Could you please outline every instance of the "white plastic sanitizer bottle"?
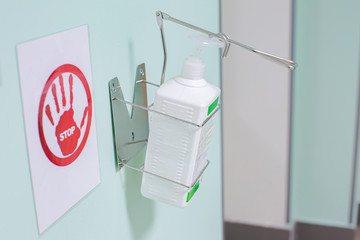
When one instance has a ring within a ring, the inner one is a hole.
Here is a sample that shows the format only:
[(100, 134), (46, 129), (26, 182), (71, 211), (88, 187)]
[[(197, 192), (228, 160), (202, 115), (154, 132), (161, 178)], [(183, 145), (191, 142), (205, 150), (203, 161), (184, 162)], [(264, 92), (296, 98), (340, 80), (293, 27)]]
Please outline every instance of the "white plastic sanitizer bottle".
[[(171, 180), (182, 183), (189, 186), (194, 182), (201, 172), (206, 163), (206, 157), (214, 124), (214, 119), (212, 118), (202, 127), (198, 127), (158, 113), (153, 113), (150, 122), (150, 130), (144, 168), (144, 170)], [(184, 62), (182, 73), (179, 77), (166, 81), (158, 90), (155, 97), (154, 106), (155, 110), (170, 116), (200, 125), (204, 122), (216, 107), (219, 101), (220, 89), (210, 84), (203, 79), (205, 64), (198, 55), (194, 55), (187, 58)], [(188, 203), (197, 189), (199, 182), (195, 185), (194, 189), (189, 189), (185, 187), (150, 174), (144, 173), (142, 181), (141, 192), (143, 196), (179, 207), (185, 207)]]

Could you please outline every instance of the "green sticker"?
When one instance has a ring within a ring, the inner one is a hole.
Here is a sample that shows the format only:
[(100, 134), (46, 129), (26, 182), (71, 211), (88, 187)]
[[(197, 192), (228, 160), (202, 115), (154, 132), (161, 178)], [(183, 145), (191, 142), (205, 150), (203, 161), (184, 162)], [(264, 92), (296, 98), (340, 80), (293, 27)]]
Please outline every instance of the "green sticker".
[(217, 107), (219, 99), (219, 97), (217, 97), (215, 101), (208, 107), (208, 114), (206, 115), (208, 115)]
[(198, 190), (200, 182), (200, 179), (195, 185), (188, 193), (187, 197), (187, 201), (185, 202), (189, 202), (190, 200), (196, 192)]

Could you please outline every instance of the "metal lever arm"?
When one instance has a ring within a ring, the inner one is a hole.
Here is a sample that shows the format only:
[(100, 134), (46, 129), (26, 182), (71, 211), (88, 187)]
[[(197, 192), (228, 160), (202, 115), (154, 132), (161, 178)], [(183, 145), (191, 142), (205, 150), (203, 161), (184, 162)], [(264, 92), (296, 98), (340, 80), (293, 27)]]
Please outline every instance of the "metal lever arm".
[[(225, 48), (223, 53), (223, 57), (225, 57), (226, 56), (230, 46), (230, 44), (233, 44), (241, 47), (245, 49), (261, 55), (275, 61), (283, 64), (287, 66), (290, 70), (294, 70), (296, 68), (297, 64), (293, 61), (262, 51), (246, 45), (238, 42), (231, 39), (226, 35), (222, 33), (216, 34), (212, 32), (206, 30), (185, 22), (172, 17), (164, 12), (158, 11), (156, 13), (158, 24), (161, 30), (164, 50), (165, 60), (166, 58), (166, 51), (165, 40), (163, 36), (163, 20), (168, 20), (186, 27), (203, 33), (209, 36), (210, 37), (216, 37), (218, 38), (225, 43)], [(163, 78), (162, 81), (163, 83)]]

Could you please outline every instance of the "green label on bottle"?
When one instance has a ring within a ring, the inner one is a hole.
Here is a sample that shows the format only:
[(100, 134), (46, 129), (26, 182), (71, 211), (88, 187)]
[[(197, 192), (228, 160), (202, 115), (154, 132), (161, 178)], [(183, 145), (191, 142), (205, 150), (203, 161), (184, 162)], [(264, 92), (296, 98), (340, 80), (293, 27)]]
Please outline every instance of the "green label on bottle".
[(190, 200), (196, 192), (198, 190), (200, 183), (200, 179), (195, 185), (188, 193), (187, 197), (187, 201), (185, 202), (189, 202)]
[(219, 99), (219, 97), (217, 97), (215, 101), (208, 107), (208, 114), (206, 115), (208, 115), (217, 107)]

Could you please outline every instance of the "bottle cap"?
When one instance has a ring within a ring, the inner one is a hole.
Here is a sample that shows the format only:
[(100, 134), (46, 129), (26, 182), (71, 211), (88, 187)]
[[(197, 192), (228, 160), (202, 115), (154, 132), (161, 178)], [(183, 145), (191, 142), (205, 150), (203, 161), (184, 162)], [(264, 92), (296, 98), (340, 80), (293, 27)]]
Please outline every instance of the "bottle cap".
[(192, 55), (192, 56), (189, 57), (185, 59), (183, 66), (182, 73), (182, 77), (189, 79), (196, 80), (202, 79), (204, 74), (205, 66), (205, 64), (200, 57)]

